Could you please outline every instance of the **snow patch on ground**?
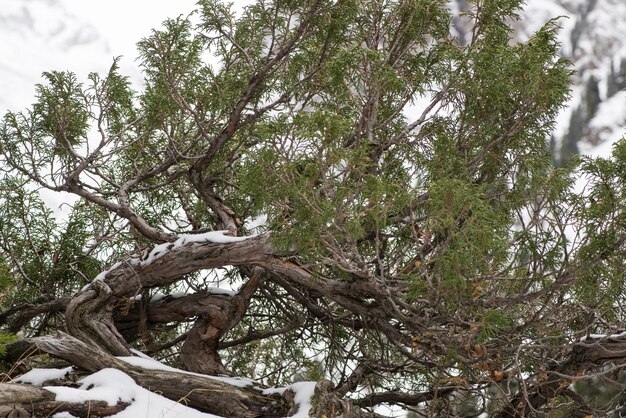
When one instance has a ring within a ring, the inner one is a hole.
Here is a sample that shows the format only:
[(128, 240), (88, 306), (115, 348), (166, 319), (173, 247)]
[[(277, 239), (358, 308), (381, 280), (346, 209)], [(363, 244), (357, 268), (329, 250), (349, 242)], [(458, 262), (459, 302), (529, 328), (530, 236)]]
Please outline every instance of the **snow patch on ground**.
[(28, 372), (19, 377), (17, 380), (19, 382), (31, 384), (37, 386), (41, 386), (47, 381), (64, 378), (73, 370), (72, 366), (60, 369), (54, 368), (34, 368)]
[[(220, 418), (215, 415), (203, 413), (149, 391), (136, 384), (132, 378), (122, 371), (111, 368), (106, 368), (81, 379), (79, 388), (60, 386), (43, 386), (43, 388), (54, 393), (57, 401), (76, 403), (83, 403), (87, 401), (105, 401), (109, 406), (113, 406), (120, 402), (131, 403), (128, 407), (112, 417), (121, 418), (152, 417), (169, 418)], [(130, 350), (137, 356), (116, 357), (128, 364), (146, 369), (168, 371), (182, 373), (220, 381), (238, 387), (258, 387), (258, 382), (246, 378), (219, 376), (211, 376), (183, 371), (163, 364), (156, 360), (136, 350)], [(267, 395), (275, 393), (283, 394), (286, 390), (292, 390), (295, 394), (294, 403), (298, 405), (297, 412), (290, 418), (308, 418), (312, 406), (311, 401), (317, 382), (299, 382), (280, 388), (269, 388), (263, 390), (263, 394)], [(33, 369), (19, 378), (19, 382), (41, 386), (47, 381), (63, 378), (74, 369), (70, 366), (62, 369)], [(56, 418), (72, 418), (71, 414), (64, 412), (53, 415)]]
[[(109, 368), (101, 370), (81, 380), (81, 388), (75, 388), (48, 386), (44, 388), (56, 394), (56, 400), (65, 402), (80, 403), (90, 400), (103, 401), (112, 406), (121, 401), (131, 403), (125, 410), (112, 416), (118, 418), (154, 417), (167, 418), (220, 418), (215, 415), (203, 413), (170, 400), (147, 390), (137, 385), (131, 377), (116, 369)], [(66, 414), (56, 414), (55, 418), (67, 417), (72, 415)]]

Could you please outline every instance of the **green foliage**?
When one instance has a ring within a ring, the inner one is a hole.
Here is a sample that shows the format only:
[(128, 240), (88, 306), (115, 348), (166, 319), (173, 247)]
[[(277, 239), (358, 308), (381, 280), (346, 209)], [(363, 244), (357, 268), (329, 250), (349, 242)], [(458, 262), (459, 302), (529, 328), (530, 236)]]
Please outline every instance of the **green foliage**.
[[(193, 18), (170, 19), (138, 44), (146, 88), (135, 93), (115, 58), (107, 75), (90, 74), (84, 84), (72, 73), (45, 72), (33, 110), (5, 115), (1, 128), (0, 295), (5, 306), (72, 294), (113, 262), (136, 257), (167, 234), (193, 233), (223, 228), (227, 217), (245, 235), (253, 219), (264, 214), (268, 221), (254, 231), (270, 231), (274, 254), (254, 255), (252, 264), (213, 275), (192, 274), (160, 290), (204, 289), (217, 277), (238, 286), (262, 265), (267, 273), (243, 320), (229, 332), (229, 339), (249, 341), (222, 351), (228, 368), (271, 384), (338, 376), (345, 382), (352, 366), (360, 361), (378, 367), (360, 383), (364, 388), (415, 393), (452, 382), (469, 390), (462, 408), (473, 414), (478, 406), (467, 382), (480, 386), (508, 366), (521, 376), (538, 373), (576, 337), (624, 320), (619, 301), (624, 298), (626, 142), (617, 143), (611, 159), (573, 159), (561, 169), (552, 168), (549, 139), (558, 113), (568, 97), (571, 69), (558, 55), (558, 20), (549, 21), (525, 42), (513, 42), (511, 22), (518, 18), (521, 0), (473, 1), (467, 16), (473, 26), (471, 41), (462, 47), (451, 36), (447, 1), (371, 1), (289, 0), (261, 1), (239, 10), (215, 0), (200, 0)], [(42, 188), (79, 195), (63, 222), (56, 219), (38, 194)], [(30, 334), (62, 326), (53, 313), (35, 318), (25, 326)], [(296, 266), (312, 277), (310, 285), (286, 276), (287, 266)], [(590, 180), (584, 194), (573, 192), (577, 174)], [(589, 85), (588, 112), (596, 111), (597, 85)], [(187, 326), (178, 322), (163, 332), (160, 342)], [(562, 157), (574, 152), (575, 142), (565, 142)], [(541, 342), (520, 354), (528, 339)], [(269, 264), (279, 259), (284, 270), (274, 271)], [(438, 399), (431, 414), (446, 403)]]
[(68, 220), (62, 226), (55, 220), (52, 213), (36, 191), (26, 189), (23, 184), (15, 178), (7, 177), (0, 183), (1, 197), (3, 203), (0, 216), (4, 220), (0, 225), (1, 268), (0, 273), (2, 299), (27, 301), (43, 294), (49, 297), (56, 294), (76, 291), (100, 272), (103, 264), (85, 251), (86, 242), (94, 235), (90, 228), (90, 213), (81, 211), (81, 206), (77, 205)]
[(78, 82), (75, 74), (67, 72), (44, 72), (43, 76), (47, 80), (47, 84), (37, 84), (37, 102), (33, 108), (33, 117), (36, 121), (36, 128), (41, 134), (51, 136), (55, 142), (55, 151), (62, 154), (81, 143), (85, 138), (88, 127), (88, 114), (85, 107), (87, 99), (82, 88), (82, 84)]
[(28, 284), (38, 286), (46, 281), (54, 237), (56, 230), (56, 224), (51, 212), (42, 200), (37, 192), (25, 188), (24, 183), (15, 178), (7, 177), (2, 180), (0, 188), (3, 192), (1, 197), (3, 205), (0, 211), (0, 217), (3, 221), (0, 225), (0, 235), (3, 254), (3, 259), (12, 266), (8, 271), (10, 281), (17, 285), (13, 293), (18, 298), (28, 300), (36, 292), (47, 292), (39, 288), (30, 290)]
[(496, 336), (501, 332), (514, 323), (509, 317), (511, 315), (499, 309), (486, 311), (483, 317), (479, 333), (477, 339), (480, 342), (489, 341), (492, 337)]
[(15, 341), (16, 337), (13, 335), (5, 333), (0, 332), (0, 359), (6, 355), (6, 345), (14, 341)]
[(443, 179), (430, 184), (429, 194), (430, 198), (426, 204), (425, 215), (428, 220), (427, 226), (436, 242), (441, 244), (442, 251), (432, 262), (432, 272), (441, 278), (441, 292), (444, 298), (468, 297), (465, 278), (474, 277), (488, 271), (495, 271), (507, 256), (504, 247), (508, 237), (509, 220), (507, 214), (499, 211), (497, 207), (492, 207), (478, 186), (451, 179)]
[(104, 120), (106, 132), (110, 135), (122, 135), (126, 125), (136, 117), (136, 113), (133, 105), (134, 93), (130, 87), (130, 82), (128, 78), (119, 74), (119, 62), (120, 58), (115, 58), (113, 63), (108, 73), (105, 78), (101, 78), (97, 73), (91, 73), (89, 76), (94, 103), (105, 116)]
[(577, 286), (577, 290), (585, 302), (611, 312), (615, 308), (613, 301), (624, 297), (623, 274), (625, 269), (624, 258), (626, 251), (626, 243), (624, 236), (626, 229), (626, 187), (626, 140), (622, 139), (613, 148), (612, 158), (583, 159), (582, 168), (590, 180), (588, 202), (580, 205), (579, 215), (586, 231), (593, 231), (579, 253), (579, 261), (581, 265), (581, 279)]

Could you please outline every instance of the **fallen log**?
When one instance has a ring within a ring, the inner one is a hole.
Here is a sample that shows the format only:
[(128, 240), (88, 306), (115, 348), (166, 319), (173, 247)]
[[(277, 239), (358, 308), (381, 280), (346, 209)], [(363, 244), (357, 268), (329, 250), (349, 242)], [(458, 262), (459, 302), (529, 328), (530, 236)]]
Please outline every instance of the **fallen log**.
[(44, 388), (27, 384), (11, 383), (0, 383), (0, 418), (29, 418), (35, 416), (50, 416), (57, 413), (63, 412), (67, 412), (76, 417), (82, 418), (98, 416), (102, 417), (117, 414), (126, 408), (130, 404), (123, 402), (119, 402), (115, 405), (109, 405), (105, 402), (101, 401), (88, 401), (81, 403), (76, 403), (56, 401), (56, 394)]

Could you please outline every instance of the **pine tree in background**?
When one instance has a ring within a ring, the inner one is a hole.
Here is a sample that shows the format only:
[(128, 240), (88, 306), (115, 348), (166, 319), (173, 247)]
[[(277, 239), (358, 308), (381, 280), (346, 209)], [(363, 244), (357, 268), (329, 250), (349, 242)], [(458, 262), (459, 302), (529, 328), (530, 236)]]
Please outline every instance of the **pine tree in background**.
[[(570, 386), (576, 380), (619, 378), (626, 358), (626, 336), (622, 335), (626, 236), (625, 200), (626, 144), (620, 142), (610, 160), (582, 160), (579, 167), (553, 168), (549, 142), (555, 117), (568, 96), (571, 72), (566, 61), (557, 57), (557, 21), (549, 21), (525, 43), (512, 43), (509, 23), (517, 18), (519, 0), (475, 1), (469, 12), (473, 30), (463, 46), (450, 35), (451, 18), (444, 1), (277, 0), (257, 3), (238, 11), (215, 0), (201, 0), (193, 19), (171, 19), (139, 44), (145, 80), (144, 92), (133, 92), (115, 61), (108, 75), (91, 74), (85, 83), (67, 71), (47, 74), (32, 110), (5, 115), (1, 131), (0, 278), (15, 286), (2, 289), (2, 329), (23, 339), (7, 345), (5, 364), (8, 378), (53, 357), (74, 365), (81, 375), (105, 368), (120, 368), (142, 386), (202, 411), (231, 417), (291, 416), (301, 404), (289, 390), (271, 395), (260, 388), (307, 380), (317, 381), (310, 416), (379, 417), (372, 409), (384, 405), (420, 416), (559, 416), (576, 413), (612, 415), (621, 408), (619, 397), (580, 396)], [(113, 356), (132, 356), (131, 347), (198, 375), (133, 368)], [(67, 219), (56, 220), (41, 199), (40, 190), (77, 196)], [(201, 375), (240, 375), (258, 380), (254, 386), (240, 387), (227, 380), (203, 379)], [(43, 413), (44, 403), (17, 397), (7, 401), (31, 413)], [(590, 87), (585, 118), (597, 110), (597, 83)], [(577, 171), (588, 182), (582, 195), (574, 191)]]
[(623, 59), (619, 64), (619, 70), (615, 70), (617, 65), (611, 61), (610, 74), (607, 80), (607, 96), (610, 97), (622, 90), (626, 89), (626, 59)]
[(575, 107), (570, 116), (569, 126), (567, 134), (564, 136), (560, 145), (560, 151), (558, 155), (558, 166), (562, 167), (574, 156), (579, 155), (578, 143), (582, 140), (584, 131), (587, 121), (584, 117), (585, 112), (581, 110), (581, 107)]
[(601, 101), (598, 82), (596, 78), (592, 76), (588, 81), (586, 85), (585, 94), (584, 98), (586, 107), (585, 118), (587, 120), (591, 120), (596, 114)]

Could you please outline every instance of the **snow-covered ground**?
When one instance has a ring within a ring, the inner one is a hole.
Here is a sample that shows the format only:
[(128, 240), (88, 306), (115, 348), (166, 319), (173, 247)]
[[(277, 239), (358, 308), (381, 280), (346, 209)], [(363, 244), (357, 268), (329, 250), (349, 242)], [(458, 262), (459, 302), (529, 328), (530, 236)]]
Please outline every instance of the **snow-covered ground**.
[[(56, 400), (74, 403), (82, 403), (90, 400), (95, 401), (105, 401), (109, 406), (113, 406), (120, 402), (126, 402), (131, 404), (121, 412), (112, 416), (116, 418), (154, 417), (167, 418), (219, 418), (218, 416), (202, 412), (170, 400), (147, 390), (137, 385), (131, 377), (117, 369), (107, 368), (99, 371), (80, 380), (81, 386), (77, 388), (58, 386), (44, 386), (42, 387), (56, 394)], [(66, 369), (33, 369), (20, 378), (20, 382), (29, 383), (41, 386), (51, 378), (63, 378), (67, 373)], [(72, 414), (65, 412), (53, 414), (53, 418), (73, 418)]]
[[(131, 404), (127, 408), (111, 417), (118, 418), (156, 417), (163, 418), (221, 418), (215, 415), (201, 412), (195, 409), (187, 407), (181, 402), (176, 402), (149, 391), (136, 384), (134, 380), (122, 371), (110, 368), (104, 369), (90, 375), (80, 380), (80, 387), (76, 388), (61, 386), (48, 386), (45, 382), (66, 377), (68, 373), (72, 372), (72, 367), (58, 369), (45, 369), (35, 368), (20, 377), (17, 381), (42, 387), (56, 394), (56, 400), (74, 403), (82, 403), (90, 400), (106, 402), (109, 406), (113, 406), (120, 402), (125, 402)], [(315, 386), (315, 382), (298, 382), (286, 387), (264, 389), (264, 394), (282, 393), (289, 389), (295, 393), (294, 402), (298, 405), (298, 409), (293, 418), (308, 418)], [(137, 367), (154, 370), (163, 370), (184, 373), (188, 373), (165, 365), (144, 355), (118, 358)], [(212, 376), (201, 376), (221, 381), (238, 387), (255, 386), (256, 382), (248, 379)], [(72, 418), (71, 414), (64, 412), (53, 415), (54, 418)]]

